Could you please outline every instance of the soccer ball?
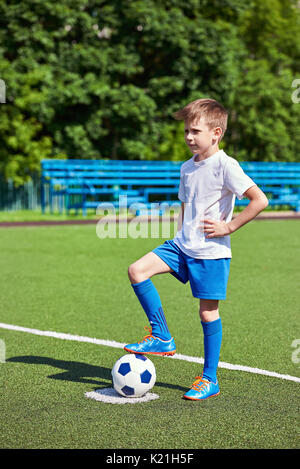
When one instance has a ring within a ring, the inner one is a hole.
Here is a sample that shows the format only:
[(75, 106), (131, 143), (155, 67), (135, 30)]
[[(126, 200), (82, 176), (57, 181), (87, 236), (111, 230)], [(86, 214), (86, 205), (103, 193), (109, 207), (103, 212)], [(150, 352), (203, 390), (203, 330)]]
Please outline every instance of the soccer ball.
[(113, 387), (119, 394), (125, 397), (140, 397), (147, 393), (154, 385), (156, 380), (156, 371), (153, 362), (142, 354), (127, 354), (118, 359), (113, 368), (111, 373), (112, 375)]

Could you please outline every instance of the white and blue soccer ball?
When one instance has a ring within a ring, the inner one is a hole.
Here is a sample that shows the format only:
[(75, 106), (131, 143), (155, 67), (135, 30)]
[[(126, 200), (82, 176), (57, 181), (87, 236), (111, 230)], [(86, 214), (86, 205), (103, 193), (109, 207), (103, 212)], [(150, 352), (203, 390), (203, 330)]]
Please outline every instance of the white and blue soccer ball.
[(154, 386), (156, 379), (156, 371), (153, 362), (145, 356), (140, 354), (127, 354), (118, 359), (114, 365), (111, 373), (112, 375), (113, 386), (116, 392), (125, 397), (130, 397), (134, 398), (143, 396)]

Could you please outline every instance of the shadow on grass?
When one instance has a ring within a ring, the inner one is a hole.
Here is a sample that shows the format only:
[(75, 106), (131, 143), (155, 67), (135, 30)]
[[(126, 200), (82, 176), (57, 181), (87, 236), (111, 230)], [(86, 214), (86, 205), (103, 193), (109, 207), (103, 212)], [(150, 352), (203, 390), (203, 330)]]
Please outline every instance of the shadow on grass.
[[(64, 370), (63, 372), (47, 376), (49, 379), (62, 380), (81, 383), (92, 384), (99, 386), (99, 385), (107, 387), (108, 385), (107, 381), (111, 381), (111, 369), (99, 366), (95, 366), (80, 362), (59, 360), (54, 358), (35, 356), (16, 356), (8, 359), (6, 363), (13, 362), (35, 365), (44, 365)], [(155, 385), (160, 387), (179, 390), (185, 392), (187, 388), (176, 385), (156, 381)]]

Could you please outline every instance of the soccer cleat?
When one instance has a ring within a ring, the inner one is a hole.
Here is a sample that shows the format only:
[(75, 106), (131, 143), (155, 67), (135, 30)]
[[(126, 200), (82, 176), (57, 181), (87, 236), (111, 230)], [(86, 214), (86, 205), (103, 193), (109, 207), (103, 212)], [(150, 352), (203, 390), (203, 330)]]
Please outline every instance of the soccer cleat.
[(141, 354), (147, 355), (148, 354), (158, 355), (162, 356), (167, 355), (174, 355), (176, 351), (175, 343), (173, 337), (169, 341), (165, 341), (159, 338), (152, 335), (152, 330), (145, 325), (145, 330), (149, 330), (149, 334), (144, 337), (143, 340), (136, 343), (129, 344), (124, 347), (124, 351), (125, 350), (130, 353)]
[(214, 383), (206, 379), (201, 376), (197, 376), (190, 390), (183, 396), (185, 399), (196, 400), (204, 400), (210, 397), (219, 395), (220, 393), (218, 382)]

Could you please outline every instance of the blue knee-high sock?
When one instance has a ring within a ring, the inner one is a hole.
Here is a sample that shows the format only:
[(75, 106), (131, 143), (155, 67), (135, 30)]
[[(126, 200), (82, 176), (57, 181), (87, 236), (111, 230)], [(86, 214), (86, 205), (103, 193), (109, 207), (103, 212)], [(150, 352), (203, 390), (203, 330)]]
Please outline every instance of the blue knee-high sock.
[(158, 293), (151, 279), (146, 280), (132, 285), (132, 286), (147, 316), (149, 321), (152, 328), (152, 332), (153, 336), (157, 337), (163, 340), (170, 340), (171, 336), (167, 324), (162, 307), (160, 298)]
[(222, 337), (222, 325), (221, 320), (219, 317), (217, 320), (210, 322), (201, 322), (203, 330), (204, 336), (204, 362), (203, 377), (211, 381), (216, 382), (217, 380), (217, 370), (219, 359), (221, 347)]

